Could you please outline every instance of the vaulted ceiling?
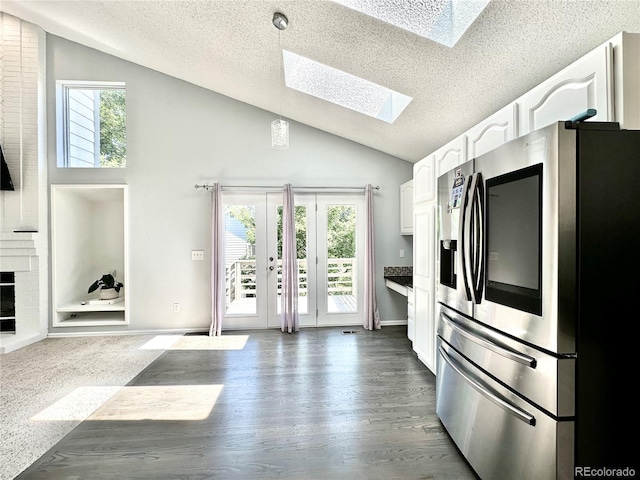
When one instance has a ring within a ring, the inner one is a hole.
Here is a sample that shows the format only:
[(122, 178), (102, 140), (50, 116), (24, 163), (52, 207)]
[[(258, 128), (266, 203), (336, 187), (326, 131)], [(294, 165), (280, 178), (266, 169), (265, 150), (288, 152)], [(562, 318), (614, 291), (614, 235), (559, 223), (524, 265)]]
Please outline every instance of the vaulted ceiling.
[[(37, 0), (26, 1), (0, 0), (0, 10), (39, 26), (51, 33), (192, 83), (224, 95), (373, 148), (414, 163), (621, 31), (640, 32), (640, 0), (492, 0), (453, 48), (448, 47), (329, 0), (250, 0), (240, 1), (170, 0), (79, 1)], [(278, 10), (289, 18), (289, 27), (280, 34), (281, 47), (287, 50), (414, 98), (393, 124), (343, 108), (284, 86), (277, 29), (272, 25), (272, 15)], [(399, 3), (407, 10), (430, 0), (377, 0), (379, 4)]]

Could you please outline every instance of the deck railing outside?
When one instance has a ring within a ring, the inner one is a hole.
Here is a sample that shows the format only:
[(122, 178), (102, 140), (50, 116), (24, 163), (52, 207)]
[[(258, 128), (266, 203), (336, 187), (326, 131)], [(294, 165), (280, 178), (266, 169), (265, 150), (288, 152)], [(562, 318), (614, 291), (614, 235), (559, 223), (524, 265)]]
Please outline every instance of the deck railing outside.
[[(256, 260), (237, 260), (228, 267), (226, 274), (226, 286), (227, 306), (237, 299), (256, 298)], [(346, 295), (355, 296), (357, 289), (355, 259), (351, 258), (342, 258), (338, 259), (329, 259), (327, 266), (327, 291), (329, 296), (337, 295), (342, 296)], [(307, 280), (307, 259), (298, 260), (299, 296), (306, 296), (308, 287)], [(277, 261), (277, 286), (279, 296), (282, 288), (282, 260)]]

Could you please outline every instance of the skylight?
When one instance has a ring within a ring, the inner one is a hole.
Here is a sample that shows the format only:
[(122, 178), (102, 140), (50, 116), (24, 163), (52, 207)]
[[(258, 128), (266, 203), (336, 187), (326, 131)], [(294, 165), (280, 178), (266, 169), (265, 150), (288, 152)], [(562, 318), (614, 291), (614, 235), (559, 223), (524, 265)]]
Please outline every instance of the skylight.
[(491, 0), (424, 0), (420, 1), (412, 0), (334, 0), (335, 2), (406, 30), (449, 47), (453, 47)]
[(412, 97), (407, 96), (369, 81), (288, 51), (283, 50), (283, 54), (286, 86), (338, 105), (389, 123), (393, 123), (411, 101)]

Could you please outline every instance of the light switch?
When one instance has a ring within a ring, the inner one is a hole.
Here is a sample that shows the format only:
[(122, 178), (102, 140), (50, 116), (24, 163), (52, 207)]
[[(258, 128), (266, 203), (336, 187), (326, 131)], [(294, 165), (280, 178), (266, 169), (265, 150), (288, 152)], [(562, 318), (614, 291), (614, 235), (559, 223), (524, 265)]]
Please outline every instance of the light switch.
[(402, 248), (399, 252), (399, 254), (400, 258), (404, 258), (405, 256), (405, 250), (403, 249)]
[(193, 250), (192, 253), (192, 260), (204, 260), (204, 251), (202, 250)]

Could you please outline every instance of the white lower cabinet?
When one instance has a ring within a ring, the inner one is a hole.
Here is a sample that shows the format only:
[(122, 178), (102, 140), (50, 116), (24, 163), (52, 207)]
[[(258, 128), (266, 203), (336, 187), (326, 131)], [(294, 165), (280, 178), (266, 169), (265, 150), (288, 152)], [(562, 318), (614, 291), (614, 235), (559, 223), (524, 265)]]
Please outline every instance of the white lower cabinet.
[(414, 337), (415, 328), (414, 313), (414, 292), (413, 288), (408, 288), (408, 297), (407, 320), (407, 335), (409, 340), (413, 341)]
[(413, 348), (419, 359), (435, 374), (435, 332), (434, 309), (434, 249), (435, 227), (434, 219), (435, 211), (435, 202), (414, 205), (414, 255), (413, 278), (414, 310), (414, 329)]
[(435, 327), (433, 301), (433, 293), (432, 289), (422, 287), (414, 284), (415, 302), (414, 336), (413, 343), (413, 348), (420, 360), (428, 367), (431, 372), (435, 374)]
[[(52, 297), (52, 327), (80, 327), (128, 324), (126, 291), (129, 287), (127, 252), (127, 185), (52, 185), (51, 192)], [(116, 300), (99, 300), (97, 290), (89, 295), (88, 290), (94, 281), (111, 272), (115, 272), (116, 280), (124, 285)]]

